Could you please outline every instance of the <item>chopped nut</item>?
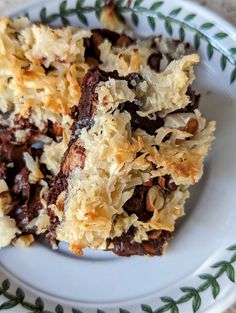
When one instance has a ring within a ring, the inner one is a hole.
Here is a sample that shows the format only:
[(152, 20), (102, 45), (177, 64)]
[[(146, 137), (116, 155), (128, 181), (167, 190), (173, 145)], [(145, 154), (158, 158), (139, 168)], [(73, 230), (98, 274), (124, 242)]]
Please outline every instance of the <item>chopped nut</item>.
[(114, 247), (115, 247), (113, 243), (111, 242), (108, 247), (109, 250), (114, 249)]
[(34, 184), (40, 180), (44, 178), (44, 176), (39, 167), (39, 164), (38, 159), (34, 160), (32, 156), (27, 152), (25, 152), (23, 153), (25, 164), (26, 162), (26, 166), (30, 172), (29, 177), (29, 179), (30, 183)]
[(31, 234), (27, 235), (21, 235), (20, 237), (16, 238), (12, 241), (12, 245), (18, 248), (26, 248), (30, 246), (34, 241), (34, 236)]
[(147, 60), (149, 66), (154, 70), (157, 72), (160, 72), (160, 67), (161, 61), (163, 57), (163, 55), (159, 52), (155, 53), (153, 53), (149, 56), (148, 61)]
[(95, 31), (94, 33), (93, 31), (93, 34), (91, 38), (94, 51), (95, 56), (99, 61), (100, 55), (100, 51), (99, 46), (104, 40), (104, 39), (100, 33)]
[(47, 211), (45, 207), (44, 209), (40, 211), (39, 215), (36, 220), (35, 226), (37, 227), (37, 234), (41, 234), (45, 232), (49, 226), (50, 222), (50, 219), (47, 213)]
[(158, 177), (158, 184), (161, 188), (163, 190), (169, 192), (175, 191), (177, 188), (177, 186), (171, 177), (168, 176), (170, 175), (166, 175), (163, 177)]
[(177, 186), (173, 180), (172, 178), (171, 180), (167, 181), (166, 185), (166, 189), (170, 192), (175, 191), (177, 188)]
[(148, 190), (146, 200), (146, 207), (148, 211), (153, 212), (162, 208), (164, 204), (164, 198), (158, 186), (153, 186)]
[(158, 183), (160, 187), (164, 190), (165, 188), (165, 178), (163, 177), (158, 177)]
[(16, 226), (15, 220), (14, 220), (8, 216), (0, 216), (0, 248), (6, 247), (6, 246), (10, 245), (12, 241), (16, 236), (16, 235), (20, 233), (20, 231)]
[(145, 250), (146, 253), (151, 255), (155, 255), (155, 249), (153, 245), (149, 242), (145, 242), (144, 244), (143, 242), (143, 245), (146, 251)]
[(52, 131), (54, 135), (54, 136), (58, 137), (62, 136), (63, 129), (61, 129), (63, 128), (59, 126), (59, 123), (54, 123), (52, 126)]
[(119, 30), (124, 30), (125, 28), (125, 27), (124, 23), (121, 23), (117, 17), (116, 12), (116, 7), (117, 5), (115, 1), (109, 1), (108, 4), (105, 5), (102, 10), (100, 20), (104, 27), (105, 28), (116, 31)]
[(85, 213), (85, 216), (91, 219), (96, 219), (97, 215), (96, 213), (92, 212), (89, 212)]
[(194, 134), (196, 131), (198, 127), (198, 123), (197, 119), (193, 118), (190, 118), (192, 119), (189, 119), (186, 126), (184, 130), (190, 133)]

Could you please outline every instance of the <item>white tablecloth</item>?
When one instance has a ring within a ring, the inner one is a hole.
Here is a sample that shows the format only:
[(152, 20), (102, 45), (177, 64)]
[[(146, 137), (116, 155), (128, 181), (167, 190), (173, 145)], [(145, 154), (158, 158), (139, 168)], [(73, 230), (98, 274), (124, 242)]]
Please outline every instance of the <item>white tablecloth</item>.
[[(208, 7), (215, 11), (222, 16), (235, 25), (236, 25), (236, 0), (193, 0), (207, 6)], [(3, 16), (7, 9), (12, 8), (17, 5), (23, 3), (27, 3), (27, 0), (0, 0), (0, 11)], [(230, 308), (230, 309), (223, 313), (236, 313), (236, 304)]]

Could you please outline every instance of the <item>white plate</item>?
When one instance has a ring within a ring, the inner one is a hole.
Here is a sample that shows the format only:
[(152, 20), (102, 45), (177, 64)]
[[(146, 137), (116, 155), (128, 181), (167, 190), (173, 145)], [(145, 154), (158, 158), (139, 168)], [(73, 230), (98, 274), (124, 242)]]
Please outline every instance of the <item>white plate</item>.
[[(31, 248), (24, 250), (9, 248), (0, 251), (0, 295), (0, 311), (5, 308), (4, 312), (39, 312), (108, 313), (169, 312), (173, 313), (208, 312), (220, 312), (236, 298), (235, 274), (236, 270), (236, 184), (235, 180), (236, 168), (236, 102), (236, 30), (222, 19), (203, 8), (188, 2), (172, 0), (160, 1), (132, 1), (132, 6), (129, 10), (125, 9), (125, 1), (120, 0), (118, 10), (137, 35), (148, 36), (154, 34), (170, 35), (176, 38), (183, 38), (198, 47), (203, 61), (198, 69), (196, 87), (203, 95), (202, 109), (208, 118), (217, 121), (216, 141), (206, 163), (204, 176), (200, 183), (194, 188), (186, 209), (187, 215), (181, 221), (165, 256), (149, 259), (145, 257), (120, 258), (107, 252), (86, 251), (85, 256), (79, 258), (69, 254), (64, 246), (55, 252), (40, 243)], [(15, 16), (27, 13), (32, 20), (50, 22), (56, 25), (69, 21), (74, 25), (88, 22), (89, 27), (101, 26), (96, 16), (103, 2), (98, 0), (95, 7), (93, 0), (77, 1), (70, 0), (61, 2), (57, 1), (32, 1), (30, 5), (9, 13)]]

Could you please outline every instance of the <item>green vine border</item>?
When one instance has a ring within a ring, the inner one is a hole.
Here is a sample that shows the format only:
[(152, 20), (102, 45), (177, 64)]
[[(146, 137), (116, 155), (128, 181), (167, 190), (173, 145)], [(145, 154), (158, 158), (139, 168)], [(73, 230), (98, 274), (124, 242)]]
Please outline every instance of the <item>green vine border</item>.
[[(205, 41), (207, 45), (207, 55), (209, 60), (211, 60), (216, 50), (221, 54), (220, 61), (220, 65), (223, 72), (226, 68), (228, 63), (234, 66), (229, 79), (231, 84), (236, 80), (236, 47), (232, 47), (228, 50), (226, 50), (221, 46), (220, 42), (228, 37), (228, 33), (221, 31), (217, 32), (212, 36), (210, 38), (207, 32), (215, 27), (215, 24), (211, 22), (204, 23), (198, 28), (192, 24), (193, 20), (198, 15), (191, 13), (187, 15), (181, 20), (177, 18), (183, 9), (180, 7), (173, 9), (167, 16), (159, 11), (165, 1), (156, 1), (148, 8), (142, 5), (145, 0), (125, 1), (127, 0), (117, 0), (115, 12), (118, 18), (123, 22), (125, 22), (124, 14), (127, 13), (131, 14), (131, 20), (134, 26), (138, 27), (140, 15), (144, 14), (146, 16), (148, 24), (152, 31), (155, 31), (157, 21), (160, 20), (164, 21), (164, 25), (167, 33), (171, 36), (173, 35), (173, 25), (177, 25), (179, 28), (178, 35), (179, 39), (183, 41), (185, 40), (186, 30), (188, 30), (195, 33), (193, 39), (193, 43), (196, 50), (198, 50), (202, 41)], [(104, 3), (104, 0), (96, 0), (94, 6), (86, 6), (86, 0), (77, 0), (76, 3), (75, 8), (68, 8), (67, 4), (67, 0), (65, 0), (60, 3), (58, 13), (47, 15), (47, 10), (45, 7), (40, 10), (40, 18), (43, 23), (51, 23), (60, 18), (63, 25), (69, 25), (70, 23), (68, 16), (77, 16), (79, 20), (83, 25), (88, 26), (87, 14), (93, 12), (99, 20)]]
[[(217, 269), (216, 274), (201, 274), (198, 276), (203, 282), (197, 287), (181, 287), (182, 296), (176, 300), (168, 296), (164, 296), (160, 298), (163, 304), (163, 305), (154, 310), (152, 309), (150, 305), (144, 304), (141, 305), (141, 311), (148, 313), (163, 313), (167, 312), (174, 313), (179, 313), (179, 305), (192, 301), (192, 312), (197, 312), (200, 308), (202, 303), (200, 294), (210, 289), (213, 299), (217, 298), (220, 292), (220, 285), (218, 281), (224, 274), (233, 283), (235, 283), (235, 269), (233, 265), (236, 261), (236, 244), (231, 246), (227, 249), (233, 253), (229, 261), (224, 260), (216, 263), (211, 266), (211, 268)], [(20, 305), (30, 312), (39, 313), (62, 313), (66, 312), (62, 305), (58, 304), (53, 311), (45, 309), (44, 301), (39, 297), (32, 303), (25, 301), (25, 292), (20, 288), (16, 289), (15, 293), (9, 292), (10, 286), (10, 281), (7, 279), (2, 282), (2, 286), (0, 288), (0, 295), (2, 295), (8, 300), (0, 305), (0, 311), (10, 309), (18, 305)], [(72, 307), (71, 312), (74, 313), (84, 313), (80, 310)], [(131, 313), (130, 311), (120, 308), (118, 313)], [(104, 310), (97, 309), (96, 313), (106, 313)]]
[[(179, 29), (179, 40), (185, 40), (186, 30), (189, 30), (194, 33), (193, 41), (195, 49), (198, 50), (203, 39), (207, 44), (207, 55), (209, 60), (211, 60), (216, 50), (221, 54), (220, 63), (223, 72), (229, 63), (234, 67), (231, 73), (230, 82), (233, 83), (236, 79), (236, 47), (232, 47), (226, 52), (218, 42), (228, 37), (228, 34), (224, 32), (218, 32), (212, 37), (208, 36), (207, 31), (213, 29), (215, 25), (211, 22), (203, 23), (198, 29), (191, 23), (197, 14), (188, 14), (182, 21), (177, 18), (183, 8), (179, 7), (173, 10), (168, 15), (162, 14), (159, 10), (165, 1), (156, 1), (148, 8), (142, 6), (143, 0), (139, 0), (133, 1), (133, 5), (127, 6), (125, 0), (117, 0), (116, 15), (121, 21), (125, 22), (124, 13), (130, 13), (132, 22), (137, 27), (139, 23), (139, 14), (145, 14), (150, 28), (155, 32), (157, 20), (163, 20), (166, 31), (171, 37), (173, 34), (173, 24), (178, 25)], [(163, 304), (160, 308), (153, 310), (150, 305), (144, 304), (141, 305), (141, 311), (148, 313), (163, 313), (167, 312), (174, 313), (179, 313), (179, 305), (187, 302), (192, 301), (192, 311), (195, 313), (200, 309), (202, 303), (200, 294), (210, 289), (213, 298), (216, 299), (220, 292), (220, 286), (218, 279), (225, 274), (231, 282), (235, 284), (235, 270), (232, 264), (236, 262), (236, 244), (226, 249), (233, 252), (229, 261), (222, 261), (210, 266), (218, 271), (214, 274), (202, 274), (198, 276), (203, 282), (197, 287), (181, 287), (182, 296), (176, 300), (167, 296), (159, 298)], [(93, 12), (99, 20), (104, 3), (104, 0), (96, 0), (94, 7), (90, 6), (86, 6), (85, 0), (77, 0), (75, 8), (67, 8), (67, 0), (60, 2), (58, 13), (47, 15), (47, 10), (45, 7), (40, 10), (40, 18), (43, 23), (51, 23), (60, 18), (63, 25), (70, 25), (68, 17), (76, 15), (81, 23), (88, 27), (88, 20), (86, 14)], [(25, 301), (25, 293), (21, 288), (17, 288), (15, 293), (10, 292), (10, 281), (7, 279), (2, 282), (0, 289), (0, 296), (2, 295), (8, 300), (0, 305), (0, 310), (7, 310), (20, 305), (30, 312), (39, 313), (64, 313), (65, 311), (62, 305), (58, 304), (53, 311), (45, 309), (44, 301), (39, 297), (32, 303)], [(119, 313), (130, 313), (127, 309), (120, 308)], [(81, 310), (72, 308), (72, 313), (83, 313)], [(98, 309), (96, 313), (106, 313), (105, 311)]]

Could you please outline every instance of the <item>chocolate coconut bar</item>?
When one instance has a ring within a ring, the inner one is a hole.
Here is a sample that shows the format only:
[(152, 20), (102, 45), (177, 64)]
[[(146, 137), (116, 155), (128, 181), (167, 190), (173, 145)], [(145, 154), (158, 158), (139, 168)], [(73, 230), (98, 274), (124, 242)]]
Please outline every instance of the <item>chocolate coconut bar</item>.
[(85, 247), (112, 251), (120, 256), (141, 255), (162, 255), (164, 250), (174, 231), (175, 221), (184, 214), (184, 204), (189, 195), (188, 188), (199, 180), (202, 174), (203, 162), (211, 143), (215, 126), (214, 122), (207, 123), (197, 108), (199, 97), (189, 88), (194, 78), (193, 69), (198, 61), (198, 55), (189, 55), (169, 65), (165, 71), (159, 74), (145, 68), (139, 73), (133, 73), (121, 77), (117, 71), (107, 72), (95, 67), (89, 70), (83, 79), (81, 99), (78, 106), (73, 107), (73, 122), (71, 139), (60, 168), (48, 195), (48, 210), (50, 217), (50, 227), (49, 238), (53, 244), (59, 241), (69, 242), (71, 252), (81, 255)]

